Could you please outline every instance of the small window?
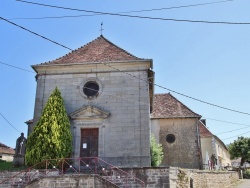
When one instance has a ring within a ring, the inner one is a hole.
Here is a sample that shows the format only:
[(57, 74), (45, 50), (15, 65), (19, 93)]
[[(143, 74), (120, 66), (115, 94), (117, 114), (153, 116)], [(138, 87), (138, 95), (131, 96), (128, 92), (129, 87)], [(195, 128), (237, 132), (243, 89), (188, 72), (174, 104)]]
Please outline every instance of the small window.
[(83, 90), (84, 94), (88, 97), (90, 97), (90, 98), (98, 95), (99, 90), (99, 86), (96, 82), (92, 81), (91, 81), (89, 82), (88, 82), (84, 85)]
[(3, 156), (0, 156), (0, 160), (2, 157)]
[(169, 143), (174, 143), (176, 138), (175, 137), (173, 134), (168, 134), (166, 137), (166, 141)]

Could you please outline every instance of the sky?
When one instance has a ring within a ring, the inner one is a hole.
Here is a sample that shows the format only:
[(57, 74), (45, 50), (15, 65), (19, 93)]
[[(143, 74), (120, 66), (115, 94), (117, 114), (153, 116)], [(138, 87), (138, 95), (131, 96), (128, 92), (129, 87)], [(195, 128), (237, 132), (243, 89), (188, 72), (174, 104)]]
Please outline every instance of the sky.
[[(188, 96), (220, 106), (245, 113), (238, 113), (209, 105), (183, 96), (155, 86), (155, 93), (170, 93), (191, 109), (206, 119), (209, 130), (227, 144), (231, 143), (240, 136), (250, 137), (250, 61), (250, 24), (218, 24), (194, 22), (185, 22), (107, 15), (96, 14), (89, 12), (67, 10), (35, 5), (13, 0), (1, 0), (0, 11), (0, 17), (8, 20), (66, 46), (72, 49), (76, 49), (100, 36), (101, 23), (103, 22), (103, 29), (102, 34), (109, 40), (137, 57), (153, 59), (153, 69), (155, 73), (155, 83), (164, 87)], [(24, 122), (33, 118), (36, 89), (36, 80), (31, 66), (56, 59), (70, 51), (39, 37), (0, 19), (0, 114), (0, 142), (14, 148), (16, 140), (22, 131), (27, 137), (27, 126)], [(134, 0), (119, 1), (115, 0), (97, 1), (73, 0), (69, 1), (61, 0), (32, 0), (32, 2), (41, 3), (65, 7), (98, 12), (115, 13), (129, 12), (124, 14), (136, 16), (185, 20), (199, 20), (215, 22), (227, 22), (250, 23), (250, 0), (245, 0), (218, 1), (214, 0), (173, 0), (169, 1), (161, 0), (156, 1)], [(17, 69), (10, 66), (19, 67), (28, 71)], [(148, 10), (152, 11), (131, 12), (130, 11)], [(181, 8), (161, 9), (170, 7), (179, 7)], [(64, 17), (66, 16), (78, 16), (76, 17)]]

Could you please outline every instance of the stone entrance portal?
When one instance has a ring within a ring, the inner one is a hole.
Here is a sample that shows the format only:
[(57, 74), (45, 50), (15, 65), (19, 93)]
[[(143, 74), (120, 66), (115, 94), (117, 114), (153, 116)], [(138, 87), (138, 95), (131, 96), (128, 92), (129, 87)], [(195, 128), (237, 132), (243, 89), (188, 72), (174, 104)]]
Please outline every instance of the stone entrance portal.
[(80, 157), (98, 157), (98, 128), (89, 128), (87, 129), (81, 129), (81, 136), (80, 153)]
[[(103, 157), (105, 156), (104, 151), (104, 134), (106, 125), (105, 121), (109, 117), (110, 113), (109, 112), (99, 108), (95, 106), (90, 106), (90, 105), (81, 108), (74, 112), (70, 114), (70, 116), (72, 123), (74, 141), (73, 145), (74, 149), (74, 156), (72, 156), (76, 158), (83, 157)], [(90, 162), (86, 161), (84, 162), (88, 163)]]

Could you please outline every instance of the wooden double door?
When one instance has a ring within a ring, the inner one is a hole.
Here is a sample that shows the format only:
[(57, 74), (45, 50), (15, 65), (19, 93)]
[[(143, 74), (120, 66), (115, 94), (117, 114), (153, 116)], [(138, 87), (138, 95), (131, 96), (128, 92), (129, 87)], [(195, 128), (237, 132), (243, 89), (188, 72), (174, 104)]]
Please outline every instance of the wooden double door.
[(99, 129), (97, 128), (86, 128), (82, 129), (81, 130), (81, 136), (80, 153), (80, 157), (98, 157), (98, 143)]

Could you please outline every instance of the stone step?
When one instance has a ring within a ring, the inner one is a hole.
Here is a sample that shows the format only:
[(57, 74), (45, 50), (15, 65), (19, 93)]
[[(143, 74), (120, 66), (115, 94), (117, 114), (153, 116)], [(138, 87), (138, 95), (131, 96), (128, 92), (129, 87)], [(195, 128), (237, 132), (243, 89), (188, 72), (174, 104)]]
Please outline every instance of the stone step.
[(128, 177), (122, 176), (102, 176), (103, 178), (108, 180), (115, 184), (116, 185), (120, 187), (128, 187), (128, 186), (132, 188), (139, 187), (137, 188), (142, 187), (140, 183), (135, 180), (134, 178), (130, 177), (126, 178)]

